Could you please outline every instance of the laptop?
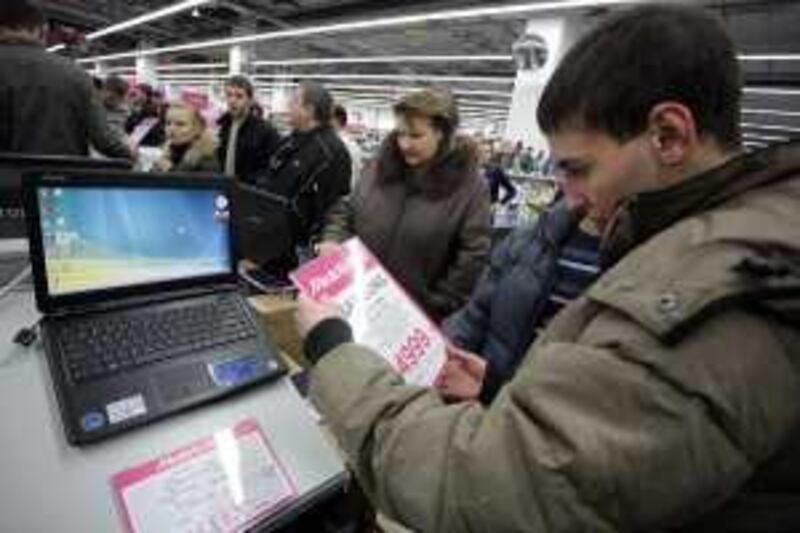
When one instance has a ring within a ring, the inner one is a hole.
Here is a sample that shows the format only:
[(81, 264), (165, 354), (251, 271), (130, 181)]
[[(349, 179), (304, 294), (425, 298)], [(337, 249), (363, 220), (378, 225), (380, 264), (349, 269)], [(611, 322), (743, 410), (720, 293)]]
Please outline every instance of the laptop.
[[(233, 220), (237, 241), (237, 251), (239, 256), (252, 262), (260, 267), (268, 266), (294, 256), (294, 231), (292, 225), (294, 213), (290, 202), (286, 198), (238, 181), (233, 187)], [(292, 286), (287, 276), (281, 276), (266, 271), (262, 268), (247, 270), (243, 278), (249, 282), (253, 278), (269, 286)]]
[(266, 264), (294, 252), (294, 244), (292, 223), (293, 211), (290, 203), (286, 198), (271, 193), (252, 185), (236, 181), (233, 192), (233, 214), (240, 256), (259, 264)]
[(283, 375), (286, 371), (272, 342), (260, 327), (253, 311), (238, 290), (230, 214), (230, 180), (210, 177), (104, 172), (45, 171), (25, 175), (23, 190), (36, 301), (42, 315), (42, 337), (68, 442), (78, 445), (94, 442)]

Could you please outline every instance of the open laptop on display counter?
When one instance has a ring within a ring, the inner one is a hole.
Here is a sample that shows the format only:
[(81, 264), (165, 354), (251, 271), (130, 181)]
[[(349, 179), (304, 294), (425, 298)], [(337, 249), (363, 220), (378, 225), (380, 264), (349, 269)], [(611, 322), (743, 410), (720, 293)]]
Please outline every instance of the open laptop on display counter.
[(46, 172), (26, 174), (23, 188), (37, 306), (44, 316), (41, 332), (68, 440), (75, 445), (95, 441), (281, 375), (286, 372), (271, 341), (257, 325), (253, 312), (238, 290), (230, 220), (230, 179), (114, 172)]

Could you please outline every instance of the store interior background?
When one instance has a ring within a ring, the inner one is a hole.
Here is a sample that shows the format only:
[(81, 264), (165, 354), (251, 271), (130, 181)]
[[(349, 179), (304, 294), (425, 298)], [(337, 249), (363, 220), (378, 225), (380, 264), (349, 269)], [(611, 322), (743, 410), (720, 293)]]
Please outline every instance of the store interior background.
[[(243, 73), (254, 79), (265, 115), (284, 131), (289, 94), (298, 81), (312, 78), (325, 83), (350, 114), (349, 130), (368, 154), (375, 154), (382, 138), (394, 126), (391, 104), (408, 91), (430, 84), (447, 87), (458, 97), (464, 130), (485, 142), (508, 147), (519, 143), (546, 152), (548, 146), (536, 127), (535, 112), (539, 92), (564, 50), (581, 32), (617, 8), (637, 2), (568, 0), (545, 2), (487, 2), (483, 0), (405, 0), (398, 2), (371, 0), (196, 0), (169, 2), (154, 0), (49, 0), (41, 3), (51, 23), (48, 46), (53, 53), (69, 55), (97, 77), (119, 74), (132, 83), (145, 82), (160, 88), (169, 100), (187, 100), (201, 107), (211, 121), (223, 111), (223, 81), (232, 74)], [(754, 149), (800, 137), (800, 2), (793, 0), (693, 0), (722, 15), (740, 50), (746, 88), (742, 116), (745, 146)], [(496, 9), (479, 16), (466, 16), (472, 9)], [(408, 22), (382, 24), (398, 17), (411, 17)], [(246, 43), (229, 41), (244, 36)], [(331, 27), (335, 30), (319, 32), (320, 27)]]

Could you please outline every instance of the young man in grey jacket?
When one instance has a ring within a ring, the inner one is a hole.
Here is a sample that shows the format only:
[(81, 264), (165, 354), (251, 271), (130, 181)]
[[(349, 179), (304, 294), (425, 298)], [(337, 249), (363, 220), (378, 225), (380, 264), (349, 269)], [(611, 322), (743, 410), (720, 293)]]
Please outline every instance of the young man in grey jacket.
[(103, 155), (114, 158), (133, 158), (133, 154), (120, 135), (108, 124), (102, 104), (95, 93), (92, 81), (88, 74), (69, 60), (46, 51), (44, 47), (44, 18), (40, 10), (29, 0), (0, 1), (0, 152), (26, 153), (52, 155), (89, 156), (91, 146)]

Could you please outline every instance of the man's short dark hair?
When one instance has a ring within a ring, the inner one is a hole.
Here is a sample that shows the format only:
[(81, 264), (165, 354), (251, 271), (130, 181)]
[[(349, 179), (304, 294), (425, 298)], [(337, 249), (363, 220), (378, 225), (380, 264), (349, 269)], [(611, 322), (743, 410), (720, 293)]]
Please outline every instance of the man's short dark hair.
[(315, 120), (321, 124), (326, 126), (330, 124), (332, 119), (334, 103), (333, 98), (327, 89), (322, 85), (316, 82), (307, 82), (300, 82), (299, 88), (303, 103), (312, 107)]
[(249, 99), (254, 99), (254, 88), (252, 82), (245, 76), (238, 75), (230, 78), (226, 81), (225, 87), (231, 87), (241, 89), (245, 91)]
[(30, 0), (3, 0), (0, 3), (0, 27), (15, 30), (33, 30), (38, 29), (44, 26), (46, 21), (42, 11), (36, 3)]
[(342, 105), (336, 104), (333, 111), (333, 116), (335, 120), (339, 125), (342, 128), (346, 127), (349, 119), (348, 114), (345, 108)]
[(646, 131), (650, 111), (661, 102), (676, 101), (690, 108), (700, 135), (710, 135), (724, 147), (737, 146), (741, 141), (740, 122), (741, 76), (733, 43), (719, 20), (701, 9), (685, 6), (647, 5), (630, 9), (614, 15), (581, 39), (565, 56), (545, 89), (538, 108), (537, 116), (540, 127), (548, 135), (561, 129), (574, 127), (605, 132), (620, 141), (628, 140)]
[(129, 89), (129, 83), (119, 76), (115, 75), (111, 75), (105, 81), (105, 90), (123, 100), (127, 96)]

